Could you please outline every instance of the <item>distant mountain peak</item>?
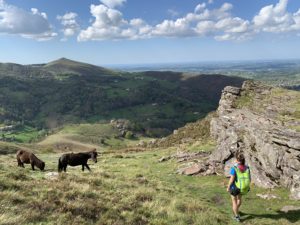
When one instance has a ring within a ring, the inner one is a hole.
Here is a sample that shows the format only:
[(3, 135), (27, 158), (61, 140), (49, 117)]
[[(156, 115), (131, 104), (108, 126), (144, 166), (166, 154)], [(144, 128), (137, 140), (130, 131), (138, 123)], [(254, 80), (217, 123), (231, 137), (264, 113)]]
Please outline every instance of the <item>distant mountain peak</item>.
[(108, 69), (98, 66), (73, 60), (63, 57), (56, 60), (50, 62), (44, 65), (44, 69), (50, 72), (57, 74), (69, 74), (88, 75), (92, 75), (109, 74), (113, 74), (114, 72)]
[(53, 61), (59, 62), (70, 61), (74, 61), (74, 62), (76, 61), (63, 57), (61, 58), (60, 58), (56, 60)]
[(46, 66), (48, 66), (56, 64), (64, 64), (68, 63), (80, 65), (78, 64), (85, 64), (87, 63), (83, 63), (78, 61), (73, 60), (63, 57), (58, 59), (47, 63)]

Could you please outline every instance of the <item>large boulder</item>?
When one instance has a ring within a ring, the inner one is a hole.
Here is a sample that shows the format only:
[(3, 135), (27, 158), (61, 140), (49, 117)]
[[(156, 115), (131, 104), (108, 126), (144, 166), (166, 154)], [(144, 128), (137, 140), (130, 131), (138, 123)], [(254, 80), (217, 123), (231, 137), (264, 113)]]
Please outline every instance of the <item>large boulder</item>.
[[(269, 188), (280, 186), (288, 187), (291, 191), (291, 197), (300, 200), (300, 133), (295, 129), (290, 129), (284, 121), (279, 119), (282, 114), (283, 110), (297, 103), (297, 93), (292, 93), (290, 98), (291, 104), (286, 103), (287, 99), (284, 93), (277, 96), (272, 88), (252, 81), (246, 81), (241, 89), (233, 87), (226, 87), (223, 91), (216, 117), (212, 118), (210, 126), (211, 136), (217, 140), (217, 149), (211, 154), (210, 161), (219, 161), (227, 175), (228, 169), (232, 166), (235, 153), (239, 151), (243, 152), (247, 162), (251, 169), (252, 178), (255, 184), (262, 187)], [(272, 102), (272, 114), (269, 107)], [(297, 117), (292, 119), (297, 122)]]

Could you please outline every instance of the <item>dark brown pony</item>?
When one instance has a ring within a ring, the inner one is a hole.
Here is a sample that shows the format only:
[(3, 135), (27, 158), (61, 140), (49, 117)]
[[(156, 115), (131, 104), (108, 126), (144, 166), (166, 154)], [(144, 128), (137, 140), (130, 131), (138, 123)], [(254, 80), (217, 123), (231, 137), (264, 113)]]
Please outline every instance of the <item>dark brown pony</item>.
[(96, 151), (96, 149), (93, 150), (89, 152), (75, 153), (70, 153), (64, 154), (59, 158), (58, 163), (58, 172), (62, 172), (62, 171), (66, 172), (67, 165), (74, 166), (82, 165), (82, 171), (84, 171), (84, 167), (85, 167), (90, 171), (91, 171), (87, 163), (88, 159), (92, 158), (91, 159), (96, 163), (97, 163), (97, 158), (98, 154)]
[(42, 172), (43, 171), (45, 167), (45, 163), (41, 160), (39, 159), (31, 152), (23, 150), (19, 150), (16, 155), (18, 163), (18, 166), (21, 167), (25, 168), (24, 165), (25, 164), (31, 164), (32, 170), (35, 170), (35, 166), (39, 168)]

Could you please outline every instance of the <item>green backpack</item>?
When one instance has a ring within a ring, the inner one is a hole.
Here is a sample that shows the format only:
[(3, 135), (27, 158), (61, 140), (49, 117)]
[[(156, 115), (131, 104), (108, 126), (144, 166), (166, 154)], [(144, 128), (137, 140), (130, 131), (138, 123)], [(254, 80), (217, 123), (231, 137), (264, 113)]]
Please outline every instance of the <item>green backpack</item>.
[(241, 172), (235, 165), (234, 167), (236, 174), (236, 180), (235, 185), (240, 189), (240, 193), (243, 195), (248, 193), (250, 190), (250, 185), (251, 181), (250, 170), (248, 166), (246, 170), (247, 171)]

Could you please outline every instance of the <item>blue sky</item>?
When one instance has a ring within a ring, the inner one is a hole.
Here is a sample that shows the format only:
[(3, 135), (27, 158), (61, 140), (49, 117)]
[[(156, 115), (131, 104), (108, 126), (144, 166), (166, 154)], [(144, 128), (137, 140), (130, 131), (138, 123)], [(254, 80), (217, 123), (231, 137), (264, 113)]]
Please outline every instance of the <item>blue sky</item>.
[(61, 57), (65, 57), (98, 65), (117, 64), (130, 64), (215, 61), (232, 60), (274, 59), (289, 59), (300, 58), (300, 0), (253, 0), (249, 1), (241, 0), (151, 0), (17, 0), (0, 0), (0, 62), (14, 62), (24, 64), (48, 62)]

